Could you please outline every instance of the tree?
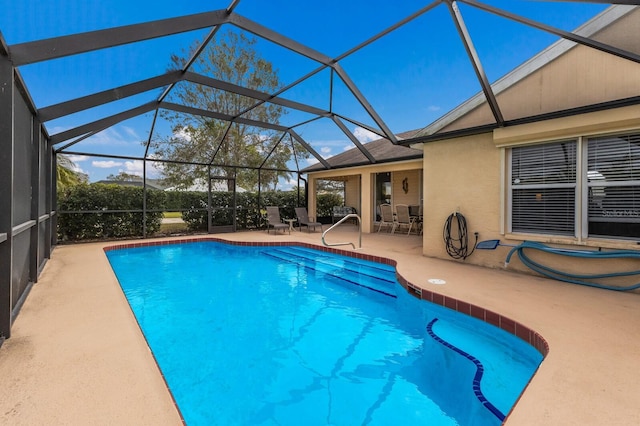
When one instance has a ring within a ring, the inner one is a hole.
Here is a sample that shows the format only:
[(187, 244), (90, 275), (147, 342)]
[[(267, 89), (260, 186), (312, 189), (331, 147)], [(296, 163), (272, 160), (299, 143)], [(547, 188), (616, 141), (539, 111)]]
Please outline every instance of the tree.
[(131, 174), (122, 171), (117, 174), (118, 175), (111, 174), (107, 176), (106, 180), (115, 181), (137, 182), (142, 181), (141, 177), (137, 175)]
[(330, 192), (335, 193), (344, 194), (345, 190), (345, 182), (341, 180), (318, 179), (317, 184), (317, 188), (318, 192)]
[[(248, 189), (257, 189), (258, 177), (255, 168), (262, 166), (267, 169), (288, 169), (287, 162), (296, 154), (300, 160), (308, 155), (302, 147), (286, 138), (279, 132), (206, 117), (163, 111), (163, 115), (172, 125), (173, 133), (171, 137), (152, 141), (152, 147), (157, 157), (177, 161), (207, 164), (212, 164), (211, 175), (236, 179), (238, 185)], [(256, 39), (230, 31), (218, 35), (217, 43), (209, 43), (192, 66), (191, 71), (240, 86), (267, 93), (274, 93), (280, 86), (277, 70), (273, 68), (271, 63), (261, 57), (255, 49)], [(184, 82), (175, 86), (168, 97), (169, 101), (234, 117), (238, 116), (255, 121), (277, 124), (285, 111), (281, 106), (269, 103), (260, 103), (255, 99), (201, 85)], [(171, 185), (190, 186), (196, 178), (206, 182), (208, 167), (175, 163), (164, 163), (163, 172), (165, 181)], [(262, 170), (261, 183), (267, 187), (271, 185), (275, 188), (279, 179), (290, 179), (289, 172)], [(172, 55), (172, 67), (182, 69), (186, 63), (184, 57), (191, 57), (200, 46), (196, 45), (183, 57)]]
[(56, 188), (58, 193), (62, 193), (66, 188), (86, 182), (87, 179), (85, 175), (76, 171), (76, 165), (69, 157), (63, 154), (56, 154), (57, 161), (56, 168)]

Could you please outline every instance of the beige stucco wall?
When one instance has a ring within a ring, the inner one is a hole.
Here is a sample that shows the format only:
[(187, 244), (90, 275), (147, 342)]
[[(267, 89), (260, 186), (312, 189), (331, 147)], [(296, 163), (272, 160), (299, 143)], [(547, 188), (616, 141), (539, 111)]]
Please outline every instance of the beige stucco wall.
[[(317, 180), (322, 179), (341, 179), (347, 181), (345, 204), (356, 207), (361, 218), (363, 232), (368, 233), (375, 231), (375, 225), (374, 187), (375, 181), (374, 177), (376, 173), (391, 172), (392, 178), (393, 204), (403, 203), (410, 204), (418, 204), (422, 190), (420, 177), (423, 164), (421, 159), (356, 167), (346, 169), (339, 169), (314, 172), (308, 174), (309, 190), (309, 204), (308, 208), (311, 215), (315, 216)], [(406, 195), (402, 189), (402, 181), (405, 177), (409, 177), (409, 190)], [(357, 186), (358, 190), (354, 191)]]
[[(424, 222), (423, 253), (427, 256), (450, 259), (446, 252), (443, 237), (443, 230), (447, 217), (456, 211), (465, 217), (471, 239), (474, 232), (478, 232), (481, 240), (500, 238), (501, 194), (500, 190), (501, 168), (500, 150), (495, 147), (491, 133), (481, 135), (424, 144), (424, 166), (423, 175), (424, 195), (423, 218)], [(467, 260), (473, 263), (488, 266), (498, 266), (497, 262), (489, 252), (475, 254)]]
[(361, 211), (360, 182), (360, 175), (354, 175), (346, 177), (345, 184), (345, 198), (344, 202), (345, 206), (355, 207), (359, 213)]
[[(392, 173), (392, 184), (393, 204), (419, 205), (421, 200), (421, 195), (422, 185), (420, 185), (421, 174), (421, 170), (417, 169), (405, 170)], [(407, 180), (407, 193), (404, 192), (403, 183), (405, 177)]]

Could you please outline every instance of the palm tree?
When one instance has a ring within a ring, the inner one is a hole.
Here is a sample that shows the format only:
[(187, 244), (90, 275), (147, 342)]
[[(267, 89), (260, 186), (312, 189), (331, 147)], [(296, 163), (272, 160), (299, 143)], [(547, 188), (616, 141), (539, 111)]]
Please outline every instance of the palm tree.
[(83, 175), (74, 170), (76, 167), (75, 163), (67, 156), (63, 154), (58, 154), (57, 159), (56, 176), (57, 192), (60, 193), (66, 188), (83, 183), (84, 179)]

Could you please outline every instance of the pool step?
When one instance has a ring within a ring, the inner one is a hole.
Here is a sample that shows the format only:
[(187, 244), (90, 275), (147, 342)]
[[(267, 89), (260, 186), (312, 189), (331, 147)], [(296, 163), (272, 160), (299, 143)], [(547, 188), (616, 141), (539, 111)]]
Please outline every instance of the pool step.
[(302, 251), (290, 250), (289, 247), (269, 250), (265, 254), (283, 261), (296, 264), (328, 276), (339, 280), (344, 283), (354, 285), (384, 294), (395, 298), (395, 287), (396, 285), (395, 272), (390, 269), (379, 268), (351, 261), (344, 261), (335, 257), (323, 255), (318, 256), (316, 252), (310, 251)]
[(281, 247), (276, 250), (298, 259), (299, 258), (315, 262), (316, 264), (356, 273), (365, 276), (378, 280), (385, 281), (390, 284), (396, 285), (396, 275), (394, 267), (386, 265), (354, 259), (352, 260), (346, 257), (340, 257), (336, 255), (326, 254), (315, 250), (293, 247)]
[(321, 252), (317, 250), (302, 247), (290, 246), (285, 247), (279, 247), (278, 250), (297, 256), (303, 257), (327, 264), (334, 265), (341, 268), (345, 268), (377, 278), (383, 279), (395, 283), (395, 267), (364, 260), (354, 259), (344, 256), (340, 256), (328, 253)]

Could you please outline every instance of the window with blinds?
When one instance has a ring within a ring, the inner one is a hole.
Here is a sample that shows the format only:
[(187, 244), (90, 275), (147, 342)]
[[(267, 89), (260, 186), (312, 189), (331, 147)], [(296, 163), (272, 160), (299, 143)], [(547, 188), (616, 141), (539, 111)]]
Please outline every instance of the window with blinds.
[(588, 206), (588, 232), (590, 236), (640, 238), (640, 134), (588, 138), (587, 166)]
[(511, 232), (517, 232), (565, 235), (575, 236), (576, 200), (576, 140), (553, 143), (511, 148)]

